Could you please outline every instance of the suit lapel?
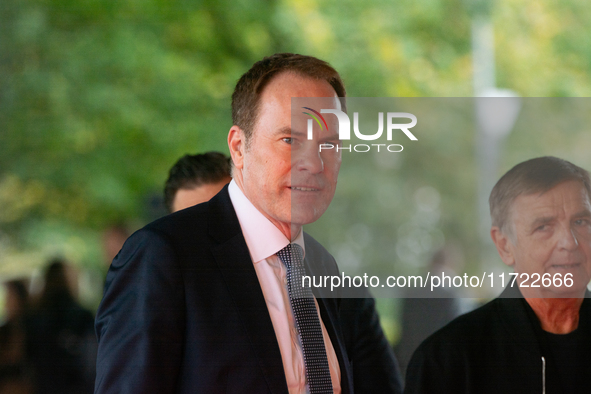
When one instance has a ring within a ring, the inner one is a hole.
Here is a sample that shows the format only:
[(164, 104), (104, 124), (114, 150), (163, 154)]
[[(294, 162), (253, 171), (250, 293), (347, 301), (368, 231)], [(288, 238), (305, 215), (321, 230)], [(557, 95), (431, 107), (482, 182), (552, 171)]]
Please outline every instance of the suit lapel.
[(252, 347), (252, 351), (256, 356), (271, 393), (287, 393), (287, 386), (280, 352), (273, 327), (260, 285), (245, 241), (226, 187), (215, 197), (210, 202), (209, 220), (210, 226), (210, 235), (218, 242), (212, 248), (212, 252), (215, 258), (228, 290), (240, 315), (243, 326), (249, 337)]
[[(349, 394), (353, 392), (352, 373), (350, 363), (345, 347), (345, 343), (340, 322), (339, 315), (340, 298), (321, 298), (322, 295), (317, 288), (313, 288), (314, 293), (318, 303), (322, 320), (328, 333), (339, 363), (341, 375), (341, 390), (342, 394)], [(306, 256), (305, 260), (307, 273), (312, 276), (338, 275), (338, 270), (334, 261), (330, 255), (326, 252), (322, 253), (318, 248), (323, 248), (314, 240), (305, 233)], [(330, 266), (334, 268), (334, 272), (329, 271)], [(326, 260), (330, 257), (330, 261)]]

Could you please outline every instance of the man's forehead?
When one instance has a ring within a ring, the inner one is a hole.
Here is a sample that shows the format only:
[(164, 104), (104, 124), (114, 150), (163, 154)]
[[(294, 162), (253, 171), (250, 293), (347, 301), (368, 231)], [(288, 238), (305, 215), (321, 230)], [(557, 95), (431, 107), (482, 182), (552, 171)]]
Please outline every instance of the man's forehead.
[(544, 192), (524, 193), (517, 196), (511, 205), (511, 209), (512, 217), (521, 216), (528, 216), (529, 219), (536, 220), (537, 216), (549, 215), (556, 211), (569, 210), (571, 214), (587, 211), (591, 212), (591, 200), (587, 190), (581, 182), (575, 181), (565, 181)]
[[(278, 128), (284, 128), (290, 125), (296, 129), (301, 128), (300, 122), (304, 125), (309, 116), (303, 112), (314, 112), (319, 113), (323, 109), (341, 109), (341, 103), (333, 88), (327, 81), (299, 75), (295, 73), (283, 72), (273, 78), (265, 88), (261, 96), (257, 126), (263, 117), (267, 115), (276, 121)], [(335, 117), (323, 115), (331, 130), (336, 127), (337, 122)]]
[(341, 110), (342, 106), (340, 101), (335, 94), (335, 96), (325, 97), (301, 96), (296, 97), (292, 97), (291, 104), (293, 112), (294, 109), (296, 114), (300, 114), (307, 109), (309, 113), (311, 109), (320, 112), (321, 109), (334, 109)]

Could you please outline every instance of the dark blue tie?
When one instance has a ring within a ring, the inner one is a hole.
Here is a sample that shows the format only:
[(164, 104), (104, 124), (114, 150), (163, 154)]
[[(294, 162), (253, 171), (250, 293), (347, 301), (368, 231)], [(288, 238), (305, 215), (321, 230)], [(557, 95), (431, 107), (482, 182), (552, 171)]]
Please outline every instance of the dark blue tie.
[(301, 246), (294, 244), (290, 244), (276, 253), (287, 269), (287, 283), (290, 300), (302, 346), (307, 380), (310, 394), (333, 394), (333, 389), (323, 336), (313, 294), (310, 287), (303, 287), (302, 278), (305, 273), (305, 268), (303, 262), (303, 255)]

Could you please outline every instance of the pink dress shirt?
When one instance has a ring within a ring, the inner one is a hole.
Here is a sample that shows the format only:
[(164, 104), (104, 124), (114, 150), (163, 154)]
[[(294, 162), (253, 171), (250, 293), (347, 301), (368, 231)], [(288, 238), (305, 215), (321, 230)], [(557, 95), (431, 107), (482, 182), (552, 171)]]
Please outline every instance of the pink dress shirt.
[[(267, 306), (279, 346), (288, 388), (290, 394), (305, 394), (309, 392), (306, 381), (303, 354), (287, 290), (286, 269), (284, 265), (275, 254), (290, 243), (286, 236), (261, 213), (257, 209), (247, 198), (235, 182), (231, 181), (229, 188), (229, 194), (240, 224)], [(331, 376), (334, 393), (341, 394), (340, 379), (340, 369), (335, 352), (321, 317), (318, 312), (321, 325)], [(294, 242), (300, 245), (305, 252), (303, 233), (301, 230)], [(317, 312), (319, 305), (315, 299)]]

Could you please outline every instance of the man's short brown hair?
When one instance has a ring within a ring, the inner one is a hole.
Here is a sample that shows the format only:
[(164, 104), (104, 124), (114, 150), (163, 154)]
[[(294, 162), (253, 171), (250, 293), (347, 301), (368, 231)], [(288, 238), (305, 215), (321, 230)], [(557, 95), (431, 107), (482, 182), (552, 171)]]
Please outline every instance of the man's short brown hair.
[[(267, 57), (256, 63), (239, 79), (232, 96), (232, 114), (233, 124), (239, 126), (245, 134), (247, 148), (259, 113), (260, 97), (264, 89), (273, 78), (283, 72), (292, 72), (298, 75), (314, 79), (327, 81), (334, 89), (338, 97), (345, 97), (346, 93), (344, 85), (338, 72), (326, 62), (314, 57), (288, 53), (280, 53)], [(345, 102), (341, 100), (342, 109), (345, 110)]]
[(173, 205), (177, 192), (181, 189), (192, 189), (205, 184), (215, 184), (231, 177), (231, 171), (230, 158), (219, 152), (211, 152), (193, 155), (187, 154), (180, 158), (169, 171), (169, 175), (166, 181), (164, 191), (164, 202), (169, 212), (173, 212)]
[(494, 187), (489, 198), (490, 212), (493, 226), (497, 226), (505, 234), (512, 235), (512, 229), (507, 227), (512, 204), (517, 197), (522, 194), (529, 195), (537, 193), (541, 194), (566, 181), (579, 181), (587, 192), (587, 196), (591, 198), (591, 184), (589, 172), (565, 160), (550, 156), (546, 156), (528, 160), (516, 165), (499, 180)]

